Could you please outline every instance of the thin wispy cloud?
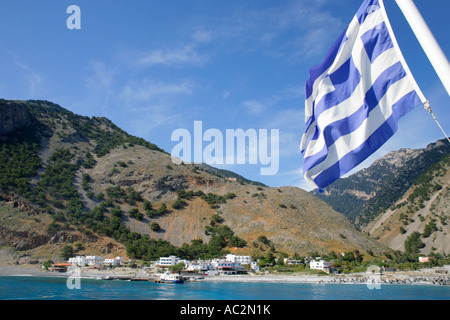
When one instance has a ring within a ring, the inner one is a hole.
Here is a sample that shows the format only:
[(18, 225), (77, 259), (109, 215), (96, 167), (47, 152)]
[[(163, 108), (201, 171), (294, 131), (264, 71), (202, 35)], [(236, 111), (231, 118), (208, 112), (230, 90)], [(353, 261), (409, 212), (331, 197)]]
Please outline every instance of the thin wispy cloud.
[(247, 112), (253, 115), (257, 115), (262, 113), (267, 110), (267, 106), (263, 103), (259, 101), (255, 100), (247, 100), (242, 103), (242, 105), (246, 111)]
[(22, 76), (28, 90), (28, 94), (33, 97), (42, 93), (44, 78), (43, 76), (34, 70), (17, 54), (13, 52), (10, 52), (14, 65), (18, 68), (19, 72)]
[(125, 129), (135, 135), (142, 137), (148, 137), (149, 140), (154, 141), (155, 132), (160, 128), (175, 125), (181, 121), (184, 117), (176, 110), (186, 96), (191, 95), (197, 86), (194, 81), (187, 79), (175, 79), (164, 81), (158, 78), (153, 78), (149, 76), (129, 76), (134, 73), (129, 65), (116, 63), (114, 62), (96, 61), (91, 62), (84, 80), (87, 93), (78, 104), (94, 106), (97, 112), (109, 118), (114, 122), (120, 121)]
[(264, 54), (288, 57), (292, 62), (298, 59), (313, 58), (317, 52), (324, 52), (332, 43), (335, 37), (334, 31), (343, 29), (346, 25), (333, 12), (328, 10), (326, 5), (327, 1), (313, 1), (299, 0), (301, 1), (276, 2), (270, 8), (246, 10), (238, 6), (232, 14), (223, 20), (219, 27), (214, 28), (214, 40), (228, 50), (247, 53), (265, 48)]
[(196, 43), (207, 43), (211, 42), (214, 38), (215, 37), (212, 31), (208, 30), (201, 29), (196, 31), (195, 31), (192, 36), (192, 40)]
[(143, 67), (150, 67), (156, 65), (163, 65), (167, 66), (178, 67), (187, 65), (191, 65), (198, 66), (204, 64), (208, 59), (207, 55), (201, 54), (198, 53), (193, 45), (185, 45), (181, 47), (173, 49), (157, 49), (149, 51), (150, 52), (141, 53), (140, 57), (137, 61), (137, 65)]
[(151, 99), (155, 99), (159, 96), (169, 95), (188, 94), (192, 93), (195, 86), (193, 82), (188, 80), (176, 83), (165, 83), (158, 81), (154, 81), (146, 79), (138, 82), (136, 81), (129, 82), (121, 91), (120, 95), (123, 99), (131, 101), (148, 101)]
[(111, 94), (113, 91), (113, 89), (115, 78), (118, 72), (103, 62), (99, 61), (95, 61), (90, 63), (90, 68), (89, 66), (90, 73), (85, 79), (86, 87), (96, 91), (101, 90), (101, 94)]

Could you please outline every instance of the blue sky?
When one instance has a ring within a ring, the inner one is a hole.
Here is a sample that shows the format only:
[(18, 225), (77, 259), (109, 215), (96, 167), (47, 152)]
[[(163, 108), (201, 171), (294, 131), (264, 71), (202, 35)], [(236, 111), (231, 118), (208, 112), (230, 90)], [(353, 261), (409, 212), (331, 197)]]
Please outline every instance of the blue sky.
[[(260, 175), (260, 165), (240, 164), (219, 166), (272, 186), (296, 186), (310, 190), (302, 176), (302, 156), (298, 147), (304, 128), (304, 85), (311, 67), (321, 62), (329, 48), (352, 19), (363, 0), (251, 0), (171, 0), (165, 1), (135, 0), (131, 1), (81, 0), (17, 0), (0, 2), (0, 97), (6, 99), (41, 99), (55, 102), (77, 114), (88, 116), (105, 116), (128, 132), (157, 144), (169, 153), (177, 143), (170, 140), (172, 132), (181, 127), (193, 132), (194, 121), (203, 121), (203, 129), (216, 128), (225, 133), (225, 129), (280, 129), (279, 174), (268, 176)], [(449, 97), (394, 0), (385, 0), (388, 15), (402, 51), (413, 74), (445, 130), (450, 133)], [(400, 120), (399, 131), (379, 151), (358, 167), (363, 168), (389, 151), (403, 148), (419, 148), (444, 137), (432, 118), (419, 106)], [(415, 0), (416, 4), (445, 53), (450, 56), (449, 14), (450, 0)], [(68, 30), (66, 8), (73, 3), (81, 8), (81, 30)]]

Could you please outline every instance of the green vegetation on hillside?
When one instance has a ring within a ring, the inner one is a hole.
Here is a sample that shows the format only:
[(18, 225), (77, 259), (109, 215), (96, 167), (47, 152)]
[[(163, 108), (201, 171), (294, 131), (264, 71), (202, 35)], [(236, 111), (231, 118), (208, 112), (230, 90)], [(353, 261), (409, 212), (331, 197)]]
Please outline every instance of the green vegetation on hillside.
[[(143, 235), (133, 232), (122, 224), (123, 213), (120, 207), (121, 202), (133, 205), (140, 203), (149, 216), (167, 213), (167, 206), (163, 203), (158, 210), (154, 210), (151, 203), (143, 199), (140, 193), (130, 187), (123, 189), (119, 186), (108, 187), (105, 191), (108, 198), (103, 200), (99, 206), (90, 211), (84, 210), (80, 197), (73, 184), (76, 170), (80, 167), (72, 163), (74, 155), (67, 149), (58, 149), (49, 159), (48, 164), (35, 189), (34, 202), (48, 209), (56, 207), (48, 211), (53, 213), (55, 220), (48, 232), (64, 229), (64, 225), (58, 224), (68, 222), (73, 225), (89, 229), (96, 233), (108, 236), (124, 244), (130, 257), (148, 260), (152, 260), (162, 256), (175, 254), (181, 257), (192, 256), (193, 252), (198, 257), (215, 257), (220, 256), (224, 253), (223, 249), (229, 245), (241, 247), (246, 245), (245, 241), (235, 236), (229, 227), (222, 225), (218, 225), (218, 219), (214, 219), (214, 228), (210, 230), (211, 238), (208, 244), (201, 245), (199, 241), (195, 241), (190, 245), (183, 245), (180, 249), (166, 241), (150, 239), (148, 235)], [(179, 199), (190, 199), (195, 196), (200, 196), (211, 205), (222, 202), (234, 197), (233, 193), (223, 197), (212, 194), (205, 195), (202, 191), (190, 192), (181, 189), (178, 193)], [(144, 217), (136, 207), (127, 212), (130, 217), (140, 220)], [(91, 178), (85, 174), (82, 178), (82, 187), (86, 189)], [(160, 231), (160, 226), (156, 222), (151, 222), (151, 229), (156, 232)]]
[(59, 149), (54, 152), (49, 159), (45, 171), (41, 174), (40, 179), (37, 184), (34, 191), (34, 201), (44, 207), (45, 207), (49, 201), (54, 207), (64, 207), (63, 201), (67, 201), (79, 198), (79, 194), (73, 185), (75, 173), (79, 166), (71, 163), (73, 156), (68, 149)]
[(423, 203), (428, 200), (432, 194), (442, 189), (441, 185), (437, 183), (433, 183), (432, 181), (435, 176), (444, 176), (447, 170), (445, 166), (450, 164), (450, 155), (447, 155), (439, 162), (429, 167), (427, 171), (418, 177), (415, 181), (413, 185), (413, 192), (409, 196), (407, 200), (410, 204), (414, 204), (419, 208), (423, 208)]
[(12, 191), (27, 197), (31, 195), (31, 187), (29, 182), (32, 177), (37, 175), (38, 170), (42, 164), (38, 154), (40, 147), (39, 137), (34, 128), (26, 128), (22, 130), (18, 130), (12, 134), (8, 135), (2, 140), (0, 140), (0, 189)]
[[(106, 155), (115, 147), (126, 144), (135, 145), (140, 145), (152, 150), (160, 151), (165, 153), (165, 151), (154, 144), (149, 142), (144, 139), (130, 135), (118, 127), (108, 119), (103, 117), (89, 117), (77, 115), (63, 108), (56, 104), (47, 101), (35, 100), (28, 100), (27, 105), (29, 110), (37, 119), (41, 118), (46, 119), (46, 123), (50, 128), (55, 129), (57, 121), (65, 127), (70, 127), (74, 129), (78, 136), (82, 139), (93, 140), (96, 144), (93, 152), (99, 157)], [(88, 158), (88, 162), (87, 166), (93, 166), (93, 161)]]
[(222, 196), (215, 194), (211, 193), (205, 194), (200, 190), (194, 191), (192, 190), (188, 191), (181, 189), (176, 191), (178, 196), (176, 202), (171, 206), (175, 209), (181, 209), (189, 205), (185, 200), (190, 200), (194, 197), (200, 197), (209, 204), (211, 208), (218, 208), (219, 205), (226, 202), (227, 200), (232, 199), (236, 197), (236, 195), (232, 193), (228, 193)]
[[(335, 210), (343, 214), (359, 228), (366, 226), (381, 213), (395, 204), (406, 192), (415, 183), (420, 181), (419, 177), (426, 172), (429, 168), (443, 160), (450, 154), (450, 145), (446, 140), (442, 140), (437, 143), (429, 146), (423, 151), (416, 156), (405, 162), (395, 170), (384, 162), (380, 161), (365, 169), (346, 178), (339, 179), (331, 185), (325, 188), (326, 193), (320, 194), (315, 190), (311, 192), (316, 196), (332, 206)], [(430, 191), (430, 186), (425, 186), (425, 190), (419, 190), (416, 192), (423, 194)], [(435, 184), (432, 188), (439, 188)], [(361, 197), (362, 194), (370, 198)]]
[[(443, 177), (447, 172), (447, 168), (450, 164), (450, 157), (448, 154), (439, 162), (433, 165), (424, 173), (416, 179), (411, 189), (411, 192), (407, 198), (402, 202), (395, 206), (391, 207), (392, 210), (402, 209), (399, 218), (405, 226), (413, 221), (412, 217), (421, 209), (425, 207), (425, 202), (430, 200), (431, 196), (442, 190), (442, 186), (439, 183), (435, 182), (437, 177)], [(436, 209), (434, 203), (430, 207), (430, 213), (425, 217), (419, 215), (420, 222), (424, 222), (427, 218), (426, 224), (422, 233), (414, 233), (414, 237), (418, 235), (423, 238), (430, 237), (433, 232), (439, 231), (438, 223), (440, 222), (443, 227), (447, 224), (448, 215), (444, 212), (440, 212)], [(445, 197), (447, 190), (443, 190), (436, 198), (437, 201), (440, 197)], [(402, 234), (406, 233), (405, 228), (399, 228)]]
[(417, 191), (413, 198), (418, 197), (423, 200), (427, 198), (430, 193), (434, 191), (439, 190), (440, 186), (436, 185), (430, 185), (429, 183), (435, 170), (440, 167), (439, 161), (448, 161), (450, 150), (450, 144), (446, 142), (440, 147), (433, 148), (422, 153), (417, 157), (406, 162), (396, 174), (390, 174), (383, 178), (379, 185), (379, 189), (375, 197), (367, 201), (363, 208), (359, 223), (361, 225), (367, 224), (385, 210), (392, 206), (396, 201), (402, 197), (409, 188), (415, 185)]

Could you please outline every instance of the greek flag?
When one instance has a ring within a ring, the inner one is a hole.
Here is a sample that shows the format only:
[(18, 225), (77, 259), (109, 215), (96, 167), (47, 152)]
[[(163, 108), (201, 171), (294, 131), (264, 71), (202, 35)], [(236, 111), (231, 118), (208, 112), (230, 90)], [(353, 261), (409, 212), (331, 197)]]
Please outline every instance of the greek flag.
[(397, 123), (400, 118), (417, 105), (426, 101), (412, 76), (395, 39), (382, 0), (365, 0), (349, 25), (329, 51), (324, 61), (310, 70), (310, 76), (306, 84), (306, 92), (305, 113), (306, 129), (303, 135), (300, 148), (304, 158), (303, 168), (305, 179), (312, 184), (322, 189), (330, 184), (358, 165), (384, 144), (397, 130)]

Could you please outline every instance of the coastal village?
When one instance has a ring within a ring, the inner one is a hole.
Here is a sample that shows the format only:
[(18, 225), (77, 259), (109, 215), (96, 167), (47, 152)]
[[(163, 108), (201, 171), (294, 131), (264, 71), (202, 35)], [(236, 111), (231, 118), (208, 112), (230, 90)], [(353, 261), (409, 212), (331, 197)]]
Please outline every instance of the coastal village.
[[(138, 267), (133, 260), (126, 260), (120, 256), (105, 259), (101, 256), (77, 256), (69, 258), (67, 262), (61, 263), (53, 263), (47, 270), (57, 272), (74, 272), (76, 268), (89, 271), (113, 269), (118, 268), (141, 269), (146, 272), (140, 272), (141, 275), (155, 274), (168, 271), (182, 273), (183, 275), (210, 276), (226, 276), (248, 274), (257, 274), (262, 272), (257, 261), (252, 260), (251, 256), (228, 254), (221, 258), (206, 260), (188, 260), (182, 259), (176, 256), (160, 257), (157, 261), (153, 261)], [(288, 258), (284, 258), (283, 264), (291, 266), (307, 264), (311, 270), (315, 270), (322, 271), (329, 274), (335, 272), (330, 262), (325, 261), (319, 257), (315, 259), (307, 257), (303, 260), (297, 260)]]
[[(101, 256), (77, 256), (69, 258), (67, 262), (61, 263), (53, 263), (47, 271), (64, 273), (69, 275), (82, 271), (92, 276), (98, 273), (98, 279), (107, 280), (151, 281), (162, 283), (181, 283), (189, 281), (196, 281), (220, 279), (226, 281), (244, 277), (246, 275), (254, 279), (262, 279), (270, 273), (264, 269), (261, 269), (257, 261), (252, 260), (251, 256), (228, 254), (221, 258), (206, 260), (186, 260), (175, 256), (161, 257), (157, 260), (141, 265), (137, 265), (134, 260), (126, 260), (120, 256), (105, 259)], [(368, 283), (375, 278), (382, 283), (426, 283), (436, 285), (450, 285), (450, 264), (439, 268), (429, 268), (427, 272), (421, 272), (414, 276), (410, 273), (405, 277), (397, 268), (380, 268), (372, 265), (365, 273), (349, 276), (341, 274), (338, 269), (334, 268), (332, 262), (326, 261), (318, 257), (305, 257), (300, 260), (285, 257), (283, 263), (287, 266), (302, 266), (316, 274), (309, 277), (315, 281), (336, 283)], [(430, 261), (431, 257), (419, 257), (419, 263), (426, 263)], [(281, 280), (290, 281), (294, 278), (302, 278), (294, 275), (289, 276), (289, 280), (283, 279), (281, 273), (277, 275)], [(326, 275), (333, 275), (330, 277), (322, 277)], [(308, 274), (304, 279), (308, 281)]]

